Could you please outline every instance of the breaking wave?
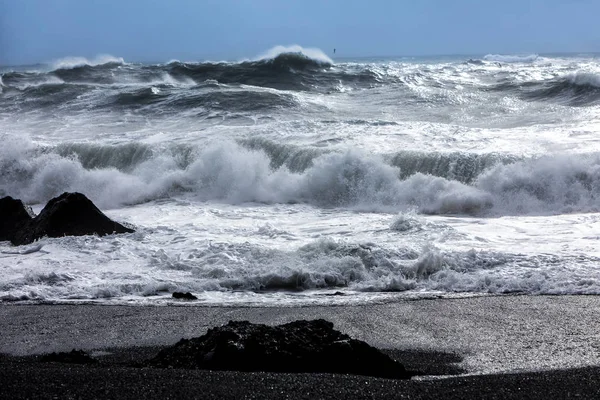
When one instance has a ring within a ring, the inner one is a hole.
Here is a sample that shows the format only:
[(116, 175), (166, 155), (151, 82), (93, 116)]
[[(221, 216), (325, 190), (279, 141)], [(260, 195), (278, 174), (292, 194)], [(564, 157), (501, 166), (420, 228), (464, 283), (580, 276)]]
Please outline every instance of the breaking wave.
[[(84, 247), (91, 254), (101, 254), (103, 267), (101, 279), (97, 276), (97, 267), (78, 256), (63, 266), (64, 272), (55, 272), (51, 262), (34, 272), (26, 269), (0, 282), (0, 302), (33, 300), (40, 301), (125, 299), (130, 302), (133, 295), (141, 301), (152, 296), (166, 298), (174, 291), (191, 291), (203, 298), (211, 293), (248, 291), (263, 294), (271, 292), (297, 292), (319, 289), (343, 290), (342, 295), (354, 292), (473, 293), (503, 294), (508, 293), (549, 294), (600, 294), (600, 275), (594, 269), (587, 274), (578, 273), (579, 266), (597, 263), (597, 259), (578, 256), (561, 260), (561, 268), (556, 268), (557, 260), (555, 256), (547, 255), (532, 256), (488, 251), (444, 251), (432, 246), (416, 249), (409, 247), (383, 247), (373, 243), (352, 243), (325, 238), (315, 240), (295, 249), (282, 250), (246, 243), (230, 243), (196, 242), (195, 246), (178, 249), (166, 248), (140, 251), (134, 237), (131, 248), (124, 242), (114, 242), (111, 252), (106, 252), (107, 244), (96, 238), (89, 239), (81, 246), (85, 238), (65, 237), (54, 241), (66, 250)], [(132, 250), (140, 267), (123, 272), (122, 257), (131, 257)]]
[[(13, 247), (7, 242), (0, 243), (0, 301), (95, 301), (113, 303), (169, 302), (172, 291), (192, 291), (204, 300), (255, 299), (273, 303), (286, 296), (331, 304), (346, 299), (388, 299), (381, 292), (402, 292), (412, 296), (463, 293), (600, 294), (600, 280), (594, 227), (600, 208), (600, 156), (596, 134), (600, 87), (597, 60), (586, 56), (545, 58), (496, 56), (466, 61), (460, 58), (332, 61), (322, 51), (297, 47), (278, 47), (258, 58), (231, 62), (172, 62), (154, 65), (129, 63), (115, 57), (61, 60), (51, 65), (0, 69), (0, 194), (23, 199), (35, 209), (66, 190), (85, 193), (113, 219), (136, 223), (137, 232), (120, 236), (43, 238), (33, 246)], [(340, 290), (345, 295), (324, 297)]]
[[(249, 244), (214, 244), (187, 251), (182, 254), (159, 250), (152, 255), (152, 264), (164, 269), (172, 269), (189, 272), (193, 277), (191, 282), (180, 286), (179, 290), (248, 290), (257, 291), (347, 288), (353, 290), (367, 292), (401, 292), (411, 290), (421, 290), (451, 292), (507, 293), (598, 293), (600, 289), (600, 279), (588, 279), (581, 282), (573, 281), (571, 287), (565, 287), (561, 281), (567, 271), (550, 273), (543, 271), (543, 266), (552, 262), (552, 257), (533, 257), (484, 251), (446, 252), (431, 246), (418, 250), (409, 247), (383, 248), (371, 243), (347, 243), (325, 238), (305, 245), (294, 251), (282, 251)], [(506, 268), (511, 268), (515, 274), (505, 274)]]
[[(256, 141), (236, 143), (226, 142), (201, 147), (177, 146), (154, 148), (140, 144), (105, 146), (86, 144), (62, 145), (56, 148), (40, 148), (31, 144), (5, 140), (6, 145), (0, 154), (0, 194), (24, 199), (27, 203), (41, 203), (65, 191), (78, 191), (87, 195), (104, 208), (144, 202), (164, 197), (187, 194), (201, 201), (218, 201), (237, 204), (246, 202), (279, 203), (305, 203), (324, 208), (337, 207), (368, 211), (396, 212), (416, 208), (420, 213), (437, 214), (473, 214), (510, 215), (596, 211), (600, 208), (600, 155), (557, 156), (518, 160), (500, 159), (490, 156), (489, 161), (480, 161), (481, 171), (474, 177), (469, 168), (433, 168), (426, 154), (421, 170), (411, 157), (405, 163), (398, 154), (391, 164), (384, 157), (355, 150), (324, 152)], [(454, 157), (456, 164), (473, 162), (473, 156)], [(465, 170), (465, 176), (456, 175)]]
[[(398, 101), (417, 106), (432, 104), (443, 106), (481, 103), (482, 95), (497, 92), (531, 101), (547, 101), (576, 106), (596, 105), (599, 99), (599, 81), (597, 72), (567, 70), (558, 77), (551, 66), (533, 64), (517, 74), (509, 71), (519, 65), (505, 65), (500, 73), (489, 61), (508, 63), (532, 63), (537, 56), (509, 56), (487, 55), (484, 59), (438, 65), (398, 62), (381, 63), (369, 62), (335, 63), (319, 49), (277, 46), (258, 58), (236, 62), (183, 62), (174, 60), (167, 63), (150, 65), (127, 63), (121, 58), (110, 56), (101, 56), (91, 59), (72, 57), (56, 61), (46, 68), (20, 69), (0, 73), (1, 87), (0, 108), (14, 106), (23, 111), (45, 109), (60, 104), (62, 112), (99, 111), (134, 111), (149, 115), (162, 114), (183, 114), (192, 109), (205, 116), (225, 110), (235, 113), (243, 113), (298, 108), (300, 102), (293, 96), (308, 93), (326, 95), (384, 88), (394, 93)], [(547, 68), (551, 73), (539, 74), (529, 68)]]
[(535, 80), (522, 82), (514, 81), (506, 81), (492, 87), (492, 90), (503, 92), (513, 92), (527, 100), (545, 101), (549, 101), (572, 106), (592, 106), (597, 104), (600, 100), (600, 77), (599, 73), (579, 71), (558, 77), (545, 80)]
[(298, 45), (294, 45), (290, 46), (276, 46), (261, 55), (256, 59), (261, 61), (268, 60), (274, 60), (283, 55), (294, 55), (295, 58), (305, 60), (327, 66), (333, 65), (334, 63), (322, 50), (315, 48), (304, 48)]
[(126, 63), (123, 58), (111, 56), (112, 55), (99, 55), (92, 59), (88, 59), (84, 57), (67, 57), (63, 58), (53, 61), (50, 65), (52, 70), (67, 69), (85, 66), (91, 66), (91, 67), (104, 65), (108, 64), (121, 65)]
[(524, 55), (509, 55), (491, 54), (486, 55), (482, 58), (487, 61), (506, 63), (530, 63), (536, 61), (540, 57), (536, 54)]
[(333, 61), (318, 49), (304, 49), (299, 46), (283, 47), (275, 47), (258, 59), (235, 62), (188, 62), (172, 61), (166, 64), (149, 65), (126, 63), (123, 59), (111, 56), (101, 56), (91, 59), (80, 57), (70, 57), (54, 62), (46, 68), (24, 69), (7, 71), (0, 74), (3, 92), (10, 92), (10, 97), (0, 98), (0, 107), (9, 102), (23, 110), (39, 110), (59, 104), (63, 110), (73, 112), (84, 110), (139, 110), (148, 114), (165, 113), (179, 113), (187, 110), (203, 108), (207, 112), (225, 110), (235, 112), (245, 112), (294, 107), (297, 103), (290, 92), (310, 92), (327, 93), (339, 91), (341, 86), (366, 87), (377, 82), (377, 77), (371, 72), (346, 70), (342, 68), (333, 68)]
[(395, 154), (389, 157), (389, 162), (400, 169), (401, 177), (406, 178), (417, 173), (443, 177), (450, 180), (455, 180), (464, 183), (470, 184), (482, 173), (488, 169), (499, 164), (510, 164), (518, 160), (514, 155), (493, 153), (486, 153), (482, 154), (453, 152), (454, 153), (431, 152), (403, 151)]

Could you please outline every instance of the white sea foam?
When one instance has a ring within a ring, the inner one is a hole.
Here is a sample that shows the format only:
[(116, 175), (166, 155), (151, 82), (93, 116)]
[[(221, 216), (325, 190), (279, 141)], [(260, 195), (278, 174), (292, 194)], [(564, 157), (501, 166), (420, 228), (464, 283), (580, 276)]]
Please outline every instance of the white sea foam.
[(14, 86), (20, 90), (25, 90), (29, 88), (34, 88), (46, 85), (59, 85), (65, 82), (61, 79), (52, 75), (40, 75), (37, 79), (33, 79)]
[[(593, 59), (553, 58), (548, 62), (528, 62), (522, 57), (511, 64), (417, 61), (340, 62), (316, 78), (334, 81), (330, 88), (312, 87), (312, 74), (300, 91), (276, 81), (205, 81), (202, 64), (85, 69), (81, 71), (11, 71), (1, 76), (6, 87), (0, 114), (0, 194), (22, 198), (39, 212), (47, 200), (65, 191), (82, 191), (114, 220), (133, 224), (138, 232), (119, 236), (44, 238), (28, 247), (0, 243), (0, 298), (4, 301), (88, 301), (119, 304), (164, 304), (174, 290), (194, 292), (202, 303), (357, 303), (403, 296), (462, 295), (497, 293), (558, 294), (600, 294), (598, 235), (600, 179), (600, 146), (596, 98), (597, 66)], [(61, 75), (68, 83), (31, 91), (14, 90), (17, 85), (34, 83), (45, 76)], [(267, 107), (253, 104), (261, 96), (237, 97), (238, 92), (269, 93)], [(265, 57), (296, 51), (313, 58), (302, 48), (282, 48)], [(215, 66), (235, 75), (238, 64)], [(93, 65), (103, 60), (76, 60), (72, 65)], [(269, 62), (243, 65), (263, 68)], [(340, 290), (345, 296), (323, 296)], [(340, 94), (338, 85), (353, 89)], [(544, 95), (556, 88), (560, 96)], [(160, 92), (150, 96), (151, 86)]]
[(270, 159), (261, 151), (248, 150), (234, 143), (222, 143), (199, 149), (195, 161), (182, 170), (174, 158), (168, 155), (156, 156), (135, 166), (129, 174), (113, 168), (86, 170), (77, 159), (65, 158), (53, 153), (43, 153), (33, 157), (22, 150), (2, 153), (0, 161), (6, 167), (0, 188), (3, 192), (33, 203), (43, 202), (65, 191), (78, 191), (84, 193), (105, 208), (141, 202), (183, 192), (191, 192), (200, 200), (218, 200), (238, 204), (246, 202), (280, 203), (303, 202), (325, 207), (347, 207), (363, 210), (393, 210), (416, 207), (427, 213), (455, 213), (480, 211), (490, 205), (490, 197), (479, 190), (454, 181), (418, 174), (403, 181), (398, 179), (399, 169), (386, 164), (381, 158), (356, 151), (327, 154), (315, 159), (313, 166), (301, 173), (292, 173), (285, 166), (273, 171), (270, 166)]
[(87, 65), (91, 66), (95, 66), (109, 63), (113, 63), (124, 64), (125, 62), (123, 58), (105, 54), (102, 54), (90, 59), (83, 57), (76, 56), (66, 57), (56, 60), (51, 63), (50, 64), (53, 70), (58, 69), (66, 69), (78, 67)]
[(391, 230), (399, 232), (405, 232), (417, 230), (422, 228), (426, 223), (426, 220), (411, 210), (411, 211), (404, 213), (400, 213), (392, 223), (390, 226)]
[(572, 73), (567, 75), (566, 79), (570, 82), (576, 85), (584, 86), (588, 85), (600, 88), (600, 73), (588, 72), (579, 71), (581, 72)]
[(597, 211), (600, 207), (597, 196), (600, 191), (600, 158), (597, 154), (593, 155), (543, 157), (538, 159), (518, 162), (508, 165), (499, 165), (481, 175), (475, 186), (493, 195), (496, 207), (501, 212), (518, 214), (549, 213), (560, 213), (578, 211)]
[[(249, 243), (216, 243), (208, 241), (196, 242), (194, 247), (173, 245), (163, 248), (146, 244), (148, 239), (138, 234), (120, 238), (68, 238), (56, 239), (46, 246), (47, 250), (38, 260), (21, 258), (19, 269), (0, 268), (4, 278), (0, 286), (0, 300), (7, 301), (30, 299), (47, 301), (66, 300), (120, 299), (124, 301), (160, 301), (171, 291), (190, 291), (200, 294), (213, 291), (244, 290), (258, 292), (289, 290), (341, 289), (348, 293), (373, 292), (473, 293), (600, 294), (600, 269), (588, 269), (597, 261), (580, 257), (560, 260), (554, 256), (533, 256), (485, 251), (444, 251), (430, 245), (416, 251), (411, 247), (382, 247), (372, 243), (356, 244), (325, 238), (310, 242), (293, 250), (282, 250)], [(276, 301), (303, 301), (285, 296)], [(84, 260), (81, 253), (85, 247), (87, 255)], [(60, 270), (55, 266), (60, 259)]]
[(487, 54), (483, 59), (487, 61), (491, 61), (507, 63), (530, 63), (535, 61), (540, 57), (536, 54), (524, 55), (511, 55), (491, 54)]
[[(472, 185), (416, 172), (404, 179), (400, 179), (400, 169), (386, 163), (381, 157), (356, 150), (327, 153), (313, 159), (311, 166), (299, 172), (292, 172), (284, 166), (272, 170), (271, 160), (264, 152), (245, 148), (233, 142), (215, 143), (193, 151), (188, 161), (182, 165), (181, 159), (171, 152), (158, 152), (154, 155), (140, 156), (136, 165), (123, 164), (118, 155), (100, 148), (86, 148), (85, 157), (106, 157), (105, 161), (96, 160), (101, 168), (85, 169), (78, 158), (63, 157), (53, 152), (41, 151), (31, 144), (6, 140), (6, 146), (0, 154), (0, 163), (4, 168), (0, 181), (0, 191), (31, 203), (41, 203), (65, 191), (78, 191), (87, 195), (103, 207), (111, 208), (189, 193), (201, 201), (217, 200), (232, 204), (255, 202), (271, 204), (300, 202), (326, 208), (339, 207), (357, 210), (393, 212), (412, 209), (428, 214), (468, 214), (524, 215), (540, 213), (557, 213), (599, 210), (596, 195), (600, 189), (600, 159), (599, 155), (545, 157), (498, 165), (483, 172)], [(114, 152), (124, 150), (125, 161), (134, 159), (129, 148), (114, 148)]]
[(177, 79), (167, 73), (165, 73), (161, 76), (161, 80), (153, 82), (151, 83), (154, 84), (165, 84), (173, 86), (188, 86), (188, 87), (196, 85), (196, 84), (191, 78), (187, 77)]

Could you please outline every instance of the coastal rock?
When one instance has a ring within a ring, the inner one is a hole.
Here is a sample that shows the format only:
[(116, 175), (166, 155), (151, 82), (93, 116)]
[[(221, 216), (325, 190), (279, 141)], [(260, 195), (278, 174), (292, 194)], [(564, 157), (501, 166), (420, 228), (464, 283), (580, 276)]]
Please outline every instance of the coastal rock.
[(198, 298), (189, 292), (184, 293), (182, 292), (173, 292), (172, 297), (176, 299), (191, 300), (197, 300)]
[(28, 244), (44, 236), (53, 237), (90, 235), (95, 234), (101, 236), (114, 233), (130, 233), (134, 231), (110, 219), (104, 214), (84, 195), (80, 193), (65, 193), (49, 201), (39, 215), (27, 223), (12, 236), (11, 241), (14, 245), (21, 245)]
[(77, 364), (90, 364), (97, 363), (97, 360), (91, 357), (85, 352), (81, 350), (76, 350), (74, 349), (70, 352), (62, 352), (46, 354), (40, 358), (40, 361), (45, 362), (55, 362)]
[(30, 222), (33, 218), (33, 213), (29, 207), (25, 206), (21, 200), (15, 199), (9, 196), (0, 199), (0, 241), (4, 241), (11, 240), (19, 229)]
[(173, 346), (162, 350), (156, 357), (149, 361), (150, 365), (177, 368), (246, 371), (337, 373), (374, 376), (397, 379), (408, 379), (412, 374), (405, 370), (404, 366), (363, 341), (356, 340), (334, 329), (332, 323), (321, 319), (311, 321), (301, 320), (273, 327), (261, 324), (253, 324), (247, 321), (231, 321), (226, 325), (211, 329), (201, 337), (189, 339), (183, 339)]

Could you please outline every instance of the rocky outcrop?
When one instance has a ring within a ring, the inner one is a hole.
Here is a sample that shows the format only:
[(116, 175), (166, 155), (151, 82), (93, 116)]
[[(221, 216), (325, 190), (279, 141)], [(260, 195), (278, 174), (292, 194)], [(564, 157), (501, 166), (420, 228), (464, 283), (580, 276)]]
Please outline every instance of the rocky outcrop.
[(52, 353), (44, 355), (40, 358), (40, 361), (45, 362), (55, 362), (75, 364), (92, 364), (97, 363), (97, 360), (91, 357), (85, 352), (81, 350), (76, 350), (74, 349), (70, 352), (64, 352)]
[(197, 300), (198, 298), (189, 292), (184, 293), (182, 292), (173, 292), (172, 297), (176, 299), (189, 300)]
[(15, 245), (22, 245), (31, 243), (36, 240), (45, 236), (52, 237), (94, 235), (102, 236), (115, 233), (129, 233), (134, 231), (110, 219), (97, 208), (87, 197), (80, 193), (65, 193), (49, 201), (37, 217), (25, 221), (4, 240), (9, 240)]
[(33, 213), (30, 208), (24, 205), (22, 201), (8, 196), (9, 197), (0, 198), (0, 241), (4, 241), (11, 240), (17, 231), (29, 223), (33, 218)]
[(156, 357), (149, 361), (150, 365), (177, 368), (248, 371), (331, 373), (355, 374), (398, 379), (408, 379), (412, 375), (405, 370), (404, 366), (363, 341), (356, 340), (334, 329), (331, 322), (320, 319), (309, 321), (301, 320), (274, 327), (242, 321), (231, 321), (226, 325), (211, 329), (203, 336), (191, 339), (184, 339), (173, 346), (162, 350)]

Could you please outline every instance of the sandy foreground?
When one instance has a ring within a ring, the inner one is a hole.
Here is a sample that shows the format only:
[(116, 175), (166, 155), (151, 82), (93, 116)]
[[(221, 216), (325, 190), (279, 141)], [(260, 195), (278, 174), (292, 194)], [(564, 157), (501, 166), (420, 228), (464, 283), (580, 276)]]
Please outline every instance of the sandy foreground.
[[(416, 300), (362, 306), (254, 307), (49, 305), (0, 305), (0, 354), (0, 398), (50, 398), (54, 397), (91, 398), (181, 398), (440, 398), (600, 398), (600, 296), (500, 296), (457, 299)], [(427, 377), (404, 381), (326, 374), (282, 374), (143, 369), (128, 367), (124, 361), (153, 355), (157, 348), (174, 343), (183, 337), (200, 336), (209, 328), (233, 320), (247, 320), (258, 323), (278, 324), (295, 320), (322, 318), (332, 321), (337, 329), (387, 351), (408, 367), (424, 372)], [(89, 351), (106, 361), (102, 366), (79, 366), (37, 362), (27, 356), (57, 351), (69, 351), (74, 348)]]

